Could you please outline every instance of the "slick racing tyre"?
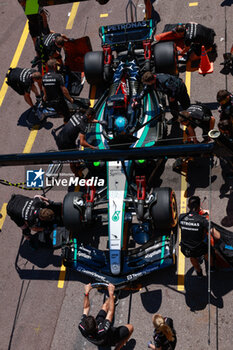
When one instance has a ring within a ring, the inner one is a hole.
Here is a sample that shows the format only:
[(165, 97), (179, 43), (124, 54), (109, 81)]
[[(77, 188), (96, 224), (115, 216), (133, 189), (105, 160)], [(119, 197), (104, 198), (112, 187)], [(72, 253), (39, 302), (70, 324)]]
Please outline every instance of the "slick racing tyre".
[(102, 51), (96, 51), (92, 52), (87, 52), (84, 58), (84, 71), (87, 82), (91, 85), (98, 85), (103, 83), (104, 60), (104, 56)]
[(82, 211), (82, 207), (83, 203), (82, 194), (78, 192), (69, 192), (65, 197), (63, 203), (63, 218), (64, 226), (72, 233), (77, 234), (80, 229), (81, 225)]
[(165, 187), (163, 188), (155, 188), (153, 192), (155, 195), (156, 200), (155, 201), (152, 205), (150, 209), (150, 214), (155, 225), (156, 229), (169, 229), (174, 228), (177, 224), (178, 219), (178, 215), (176, 197), (174, 192), (171, 188)]
[(178, 73), (177, 63), (175, 46), (173, 42), (159, 42), (154, 45), (154, 56), (155, 72), (158, 73), (164, 73), (173, 75), (177, 75)]

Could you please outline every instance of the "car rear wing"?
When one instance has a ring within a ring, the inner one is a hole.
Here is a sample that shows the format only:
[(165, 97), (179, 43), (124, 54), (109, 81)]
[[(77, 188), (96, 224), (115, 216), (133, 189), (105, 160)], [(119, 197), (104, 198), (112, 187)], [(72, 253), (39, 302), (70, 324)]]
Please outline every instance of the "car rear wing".
[(123, 50), (127, 47), (129, 42), (134, 43), (135, 48), (143, 48), (143, 40), (152, 40), (156, 28), (156, 24), (155, 20), (149, 19), (151, 20), (147, 20), (129, 23), (118, 24), (105, 26), (101, 26), (99, 29), (99, 33), (101, 40), (102, 47), (106, 45), (110, 45), (112, 50), (114, 50), (118, 52)]

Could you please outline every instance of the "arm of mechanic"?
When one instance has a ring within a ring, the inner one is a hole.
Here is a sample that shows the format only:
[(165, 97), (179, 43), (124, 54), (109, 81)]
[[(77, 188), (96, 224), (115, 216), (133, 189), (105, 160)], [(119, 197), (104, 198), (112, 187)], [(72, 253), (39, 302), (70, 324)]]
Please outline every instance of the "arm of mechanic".
[(62, 91), (64, 96), (72, 103), (74, 103), (74, 99), (70, 96), (68, 89), (64, 86), (61, 86)]
[(28, 103), (30, 107), (33, 107), (33, 103), (31, 97), (30, 98), (30, 93), (26, 92), (24, 94), (24, 98), (26, 102), (27, 103)]
[(115, 308), (114, 299), (114, 293), (115, 287), (114, 285), (110, 283), (108, 286), (109, 298), (109, 306), (108, 311), (106, 317), (107, 320), (109, 320), (109, 322), (112, 322), (114, 315)]
[(93, 146), (88, 143), (85, 139), (85, 135), (80, 133), (80, 138), (79, 136), (80, 142), (80, 144), (81, 146), (90, 148), (94, 150), (97, 148)]
[[(40, 96), (40, 93), (37, 88), (35, 84), (32, 84), (31, 89), (35, 95), (36, 97)], [(42, 90), (42, 83), (40, 87), (39, 83), (38, 81), (38, 85), (41, 92)]]
[(92, 288), (91, 283), (90, 283), (86, 285), (85, 284), (84, 291), (84, 299), (83, 310), (83, 314), (88, 315), (90, 308), (90, 306), (89, 293)]

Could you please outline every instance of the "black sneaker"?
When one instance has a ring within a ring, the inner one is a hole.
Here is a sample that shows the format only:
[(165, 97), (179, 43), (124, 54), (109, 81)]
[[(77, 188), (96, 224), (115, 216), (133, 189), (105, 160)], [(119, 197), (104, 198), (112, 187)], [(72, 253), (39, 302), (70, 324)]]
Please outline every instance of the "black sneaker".
[(198, 272), (197, 270), (196, 272), (198, 278), (202, 278), (203, 276), (203, 274), (202, 269), (201, 271)]

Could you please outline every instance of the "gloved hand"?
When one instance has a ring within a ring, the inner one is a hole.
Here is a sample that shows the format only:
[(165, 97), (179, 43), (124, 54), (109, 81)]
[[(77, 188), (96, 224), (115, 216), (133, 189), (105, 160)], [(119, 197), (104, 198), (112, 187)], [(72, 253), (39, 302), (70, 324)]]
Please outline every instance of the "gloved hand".
[(108, 125), (107, 121), (103, 120), (98, 122), (100, 123), (99, 124), (103, 126), (107, 126)]
[(31, 236), (31, 232), (29, 227), (25, 228), (22, 230), (23, 235), (27, 237), (30, 237)]
[(147, 345), (149, 349), (151, 344), (152, 346), (152, 342), (150, 340), (147, 344)]

